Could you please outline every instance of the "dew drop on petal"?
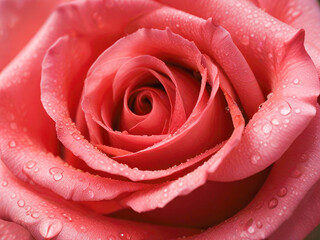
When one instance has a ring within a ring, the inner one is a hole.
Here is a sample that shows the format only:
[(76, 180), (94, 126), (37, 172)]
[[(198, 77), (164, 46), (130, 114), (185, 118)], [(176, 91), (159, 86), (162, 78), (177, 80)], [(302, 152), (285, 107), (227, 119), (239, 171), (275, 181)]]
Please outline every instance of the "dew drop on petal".
[(39, 218), (40, 216), (40, 214), (36, 212), (33, 212), (31, 215), (32, 218)]
[(268, 206), (271, 210), (272, 209), (275, 208), (278, 204), (278, 200), (275, 198), (273, 198), (269, 201)]
[(12, 148), (16, 147), (16, 142), (13, 140), (11, 140), (11, 142), (10, 140), (8, 144), (10, 148)]
[(259, 155), (253, 155), (251, 159), (251, 163), (253, 164), (257, 164), (258, 162), (261, 158)]
[(9, 184), (8, 183), (7, 181), (3, 181), (2, 184), (3, 187), (5, 187)]
[(280, 197), (282, 197), (286, 196), (287, 192), (287, 188), (285, 187), (281, 187), (283, 188), (280, 188), (278, 192), (277, 191), (277, 195)]
[(253, 234), (255, 230), (253, 226), (250, 226), (247, 231), (252, 234), (252, 232)]
[(97, 26), (99, 28), (103, 28), (104, 26), (103, 18), (102, 17), (98, 12), (94, 12), (92, 16), (93, 20)]
[(274, 118), (271, 122), (272, 124), (276, 126), (280, 124), (279, 120), (275, 119)]
[(51, 239), (57, 236), (61, 231), (63, 226), (60, 220), (56, 219), (52, 220), (41, 222), (40, 227), (40, 234), (46, 239)]
[(80, 140), (81, 138), (77, 133), (73, 133), (71, 134), (74, 139), (76, 140)]
[(12, 130), (16, 130), (18, 128), (16, 123), (15, 122), (11, 122), (10, 125), (10, 127)]
[(243, 35), (243, 37), (241, 39), (241, 43), (246, 46), (249, 45), (250, 41), (249, 37), (247, 35)]
[(24, 207), (25, 205), (25, 201), (21, 199), (21, 200), (18, 201), (17, 204), (19, 207)]
[(268, 123), (266, 124), (262, 127), (262, 129), (263, 133), (268, 134), (272, 131), (272, 125)]
[(36, 164), (36, 162), (34, 161), (29, 161), (26, 163), (26, 167), (29, 169), (32, 169)]
[(287, 103), (283, 104), (283, 105), (279, 107), (280, 113), (281, 115), (285, 116), (291, 113), (291, 108), (289, 104)]
[(299, 178), (302, 174), (302, 171), (299, 169), (294, 169), (291, 173), (291, 177), (295, 178)]
[(63, 170), (59, 168), (55, 167), (54, 167), (50, 169), (49, 172), (53, 177), (54, 180), (57, 181), (61, 180), (63, 177)]
[(251, 217), (244, 225), (244, 230), (250, 232), (248, 233), (253, 233), (254, 231), (254, 229), (252, 225), (254, 221), (253, 220)]
[(273, 95), (273, 93), (271, 92), (267, 95), (267, 99), (270, 99)]
[(256, 221), (256, 224), (257, 228), (262, 228), (263, 225), (261, 221)]
[(265, 22), (264, 26), (267, 28), (268, 28), (272, 25), (271, 22)]
[(293, 81), (293, 83), (297, 85), (298, 83), (299, 85), (299, 81), (300, 82), (298, 78), (295, 78)]
[(119, 234), (119, 238), (122, 240), (130, 240), (131, 239), (130, 235), (126, 232), (120, 232)]
[(86, 226), (82, 225), (80, 227), (80, 231), (83, 232), (87, 232), (88, 230)]

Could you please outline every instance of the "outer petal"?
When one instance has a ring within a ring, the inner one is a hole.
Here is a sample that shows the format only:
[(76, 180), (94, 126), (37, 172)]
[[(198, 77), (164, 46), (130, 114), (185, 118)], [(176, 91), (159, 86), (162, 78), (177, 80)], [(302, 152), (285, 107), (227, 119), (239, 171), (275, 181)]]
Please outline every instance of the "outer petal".
[(301, 28), (305, 29), (306, 33), (306, 41), (311, 44), (320, 51), (320, 47), (318, 41), (320, 37), (320, 8), (318, 0), (306, 0), (308, 1), (300, 0), (292, 0), (288, 1), (284, 0), (277, 1), (267, 0), (257, 0), (257, 6), (263, 9), (268, 13), (278, 19), (296, 28)]
[(319, 213), (320, 205), (320, 182), (318, 182), (310, 191), (300, 204), (299, 206), (288, 220), (283, 223), (270, 237), (271, 240), (282, 239), (284, 240), (303, 239), (316, 227), (320, 224), (320, 211)]
[(110, 218), (102, 217), (86, 210), (78, 207), (71, 203), (55, 197), (50, 197), (44, 193), (44, 189), (38, 188), (38, 190), (33, 189), (32, 186), (22, 183), (9, 173), (7, 169), (0, 162), (0, 173), (1, 185), (0, 198), (1, 202), (0, 211), (0, 218), (10, 219), (28, 229), (36, 239), (49, 239), (53, 238), (58, 239), (106, 239), (106, 237), (112, 238), (143, 239), (167, 239), (187, 234), (197, 233), (194, 230), (171, 228), (125, 221)]
[(288, 1), (282, 0), (278, 1), (262, 0), (257, 0), (256, 3), (257, 6), (263, 9), (271, 15), (280, 20), (296, 28), (301, 28), (305, 29), (306, 33), (306, 48), (317, 68), (320, 77), (320, 46), (318, 42), (320, 35), (320, 11), (319, 2), (316, 0), (310, 0), (306, 1), (302, 0), (292, 0)]
[(17, 239), (24, 240), (32, 240), (33, 238), (31, 234), (25, 229), (19, 225), (15, 223), (6, 221), (0, 219), (0, 239), (7, 240), (13, 240)]
[(68, 1), (70, 0), (49, 0), (45, 1), (39, 0), (0, 0), (0, 57), (0, 72), (19, 52), (35, 34), (44, 22), (56, 5), (62, 2)]
[[(301, 211), (308, 211), (307, 205), (301, 205), (302, 209), (298, 208), (300, 204), (308, 193), (312, 194), (312, 187), (319, 181), (320, 173), (319, 157), (320, 149), (319, 139), (320, 131), (320, 112), (316, 116), (306, 129), (296, 140), (280, 160), (275, 163), (264, 185), (250, 204), (233, 217), (199, 235), (196, 239), (212, 239), (212, 236), (223, 239), (237, 239), (241, 238), (250, 239), (264, 239), (269, 237), (280, 228), (289, 219), (295, 216), (295, 211), (299, 215)], [(314, 227), (317, 223), (318, 214), (314, 213), (315, 219), (309, 219)], [(301, 236), (312, 229), (298, 229)], [(311, 204), (310, 209), (317, 208), (318, 205)], [(289, 220), (289, 226), (291, 221)]]
[[(236, 0), (226, 1), (219, 1), (209, 0), (196, 2), (187, 0), (188, 1), (160, 1), (200, 16), (204, 18), (212, 17), (213, 22), (221, 25), (227, 29), (253, 69), (261, 87), (267, 92), (272, 91), (273, 95), (252, 118), (246, 128), (243, 139), (239, 145), (211, 176), (211, 180), (224, 180), (231, 181), (245, 177), (260, 171), (279, 159), (294, 140), (304, 129), (315, 114), (316, 99), (319, 94), (319, 86), (317, 73), (313, 63), (304, 48), (303, 42), (304, 36), (303, 32), (297, 32), (292, 28), (274, 19), (251, 4)], [(249, 27), (247, 15), (242, 11), (250, 11), (250, 16), (258, 22)], [(173, 18), (177, 15), (183, 17), (181, 13), (167, 13), (165, 14)], [(228, 11), (228, 17), (220, 14)], [(272, 126), (274, 122), (280, 128)], [(183, 32), (176, 28), (177, 33)], [(186, 20), (184, 24), (190, 24)], [(241, 26), (243, 31), (239, 32)], [(279, 33), (281, 28), (283, 32)]]
[[(121, 36), (128, 21), (144, 11), (149, 11), (158, 6), (156, 3), (147, 3), (144, 1), (137, 1), (132, 5), (126, 1), (114, 1), (110, 4), (103, 1), (78, 1), (80, 2), (62, 5), (52, 14), (48, 21), (26, 48), (0, 75), (0, 94), (1, 98), (0, 109), (0, 138), (2, 159), (12, 171), (24, 180), (28, 180), (26, 176), (23, 172), (23, 166), (30, 160), (38, 159), (39, 150), (42, 153), (42, 157), (46, 158), (46, 152), (57, 153), (57, 147), (58, 143), (56, 139), (53, 123), (48, 117), (44, 110), (40, 101), (40, 80), (41, 62), (45, 53), (50, 46), (61, 36), (69, 34), (73, 36), (88, 33), (92, 33), (91, 38), (104, 33), (105, 40), (100, 44), (95, 44), (95, 51), (100, 50)], [(20, 154), (27, 151), (30, 155), (18, 164), (14, 164)], [(77, 24), (82, 18), (73, 18), (82, 14), (87, 15), (85, 19), (88, 19), (87, 25)], [(101, 25), (100, 10), (103, 9), (109, 14), (102, 15), (106, 17), (104, 25)], [(50, 167), (50, 163), (42, 165), (48, 167), (45, 171), (49, 171)], [(46, 159), (48, 162), (52, 156)], [(122, 16), (127, 16), (126, 20)], [(42, 182), (45, 184), (50, 182)], [(118, 14), (120, 12), (124, 14)]]

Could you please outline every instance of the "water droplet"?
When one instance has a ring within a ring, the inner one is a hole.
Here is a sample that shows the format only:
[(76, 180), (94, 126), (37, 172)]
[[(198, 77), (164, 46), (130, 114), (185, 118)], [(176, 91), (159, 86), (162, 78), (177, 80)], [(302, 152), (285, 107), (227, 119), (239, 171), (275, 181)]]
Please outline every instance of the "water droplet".
[(52, 176), (53, 174), (53, 179), (56, 181), (58, 181), (62, 179), (63, 177), (63, 170), (57, 167), (54, 167), (50, 169), (49, 172)]
[(17, 128), (18, 128), (16, 123), (15, 122), (11, 122), (10, 124), (10, 128), (13, 130), (17, 130)]
[(263, 25), (267, 28), (268, 28), (272, 25), (271, 22), (267, 22)]
[(17, 198), (15, 197), (18, 196), (14, 193), (11, 195), (11, 199)]
[(40, 227), (40, 234), (46, 239), (51, 239), (57, 236), (61, 231), (63, 226), (60, 220), (56, 219), (54, 220), (45, 221), (41, 222)]
[(33, 212), (31, 215), (32, 218), (39, 218), (40, 216), (40, 214), (36, 212)]
[(294, 169), (291, 173), (291, 177), (295, 178), (299, 178), (302, 174), (302, 171), (299, 169)]
[(262, 228), (263, 225), (261, 221), (256, 221), (256, 224), (257, 228)]
[(267, 217), (266, 219), (269, 224), (271, 224), (273, 221), (274, 220), (270, 217)]
[(98, 12), (94, 12), (92, 16), (93, 19), (98, 28), (103, 28), (104, 26), (104, 22), (102, 17)]
[(273, 93), (271, 92), (267, 95), (267, 99), (270, 99), (273, 95)]
[(80, 227), (80, 231), (83, 232), (87, 232), (88, 230), (86, 226), (82, 225)]
[(241, 38), (241, 43), (246, 46), (249, 45), (250, 41), (249, 37), (247, 35), (243, 35), (242, 40)]
[(287, 188), (285, 187), (281, 187), (283, 188), (280, 188), (278, 192), (277, 191), (277, 195), (280, 197), (282, 197), (286, 196), (287, 192)]
[(80, 140), (81, 138), (78, 134), (74, 132), (74, 133), (71, 134), (74, 139), (76, 140)]
[(257, 162), (262, 158), (258, 155), (253, 155), (251, 159), (251, 163), (253, 164), (257, 164)]
[(26, 163), (26, 168), (31, 169), (36, 165), (36, 162), (34, 161), (30, 161)]
[(248, 233), (253, 233), (254, 232), (254, 228), (252, 226), (253, 223), (253, 219), (251, 217), (244, 225), (244, 230), (250, 232)]
[(252, 234), (252, 232), (253, 234), (255, 230), (253, 226), (250, 226), (247, 231)]
[(273, 57), (273, 54), (272, 53), (268, 53), (269, 60), (270, 59), (274, 58)]
[(69, 222), (72, 222), (73, 221), (72, 216), (71, 218), (68, 214), (64, 213), (62, 214), (64, 218), (68, 219)]
[(5, 187), (9, 184), (8, 183), (7, 181), (3, 181), (2, 184), (3, 187)]
[(181, 26), (178, 24), (176, 24), (176, 27), (179, 28)]
[(131, 239), (130, 235), (126, 232), (123, 232), (119, 233), (119, 236), (121, 240), (130, 240)]
[(298, 11), (294, 11), (291, 16), (294, 18), (298, 17), (301, 13), (301, 12), (297, 10)]
[(272, 125), (268, 123), (264, 125), (262, 129), (263, 133), (268, 134), (272, 131)]
[(24, 207), (25, 205), (25, 201), (21, 199), (21, 200), (18, 201), (17, 204), (19, 207)]
[(280, 124), (280, 123), (277, 119), (273, 119), (271, 122), (272, 124), (276, 126)]
[(10, 140), (12, 141), (9, 141), (9, 147), (12, 148), (16, 147), (16, 142), (14, 140)]
[(300, 82), (298, 78), (295, 78), (293, 81), (293, 83), (297, 85), (298, 83), (299, 85), (299, 81)]
[(280, 114), (284, 116), (285, 116), (291, 113), (291, 108), (289, 104), (288, 103), (284, 103), (283, 105), (279, 107), (280, 111)]
[(294, 112), (298, 114), (302, 111), (298, 108), (293, 111), (296, 111)]
[(273, 198), (269, 201), (268, 206), (271, 210), (272, 209), (275, 208), (278, 204), (278, 200), (275, 198)]
[(300, 158), (300, 161), (303, 162), (307, 162), (309, 160), (309, 156), (306, 154), (302, 154)]
[(142, 174), (140, 176), (140, 180), (144, 180), (145, 176), (146, 175)]

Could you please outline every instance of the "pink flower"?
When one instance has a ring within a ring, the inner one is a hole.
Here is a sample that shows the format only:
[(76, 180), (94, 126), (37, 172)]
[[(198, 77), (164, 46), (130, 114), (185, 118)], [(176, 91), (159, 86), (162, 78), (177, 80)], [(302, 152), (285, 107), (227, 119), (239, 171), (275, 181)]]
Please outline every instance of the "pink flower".
[(39, 239), (172, 239), (183, 237), (190, 239), (302, 239), (320, 223), (320, 163), (320, 118), (317, 98), (319, 94), (320, 52), (318, 41), (320, 34), (320, 8), (316, 1), (226, 0), (161, 0), (94, 0), (80, 1), (0, 0), (0, 149), (1, 153), (0, 180), (0, 236), (6, 238)]

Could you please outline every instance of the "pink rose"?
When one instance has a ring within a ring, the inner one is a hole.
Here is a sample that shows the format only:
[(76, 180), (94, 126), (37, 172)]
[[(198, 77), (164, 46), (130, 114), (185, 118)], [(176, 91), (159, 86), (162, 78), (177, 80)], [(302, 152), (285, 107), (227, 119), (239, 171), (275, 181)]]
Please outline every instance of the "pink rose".
[(0, 0), (0, 70), (0, 148), (1, 152), (0, 177), (0, 236), (4, 238), (33, 239), (172, 239), (183, 237), (190, 239), (302, 239), (320, 223), (320, 163), (320, 118), (317, 98), (319, 94), (320, 48), (317, 41), (320, 36), (320, 9), (317, 1), (287, 0), (201, 0), (152, 1), (148, 0), (94, 0), (80, 1)]

